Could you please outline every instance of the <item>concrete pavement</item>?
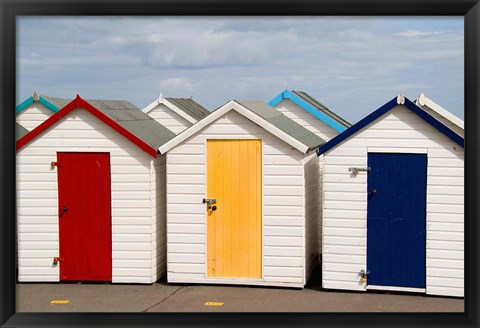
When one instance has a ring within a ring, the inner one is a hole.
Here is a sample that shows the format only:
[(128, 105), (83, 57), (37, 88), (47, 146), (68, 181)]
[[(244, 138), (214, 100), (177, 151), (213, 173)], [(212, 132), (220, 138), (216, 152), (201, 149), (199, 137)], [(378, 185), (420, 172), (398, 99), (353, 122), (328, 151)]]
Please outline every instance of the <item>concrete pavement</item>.
[[(84, 284), (70, 283), (17, 283), (17, 312), (464, 312), (464, 299), (458, 298), (428, 296), (421, 294), (415, 294), (372, 291), (365, 293), (328, 290), (321, 289), (320, 278), (312, 279), (304, 290), (283, 288), (207, 285), (168, 284), (164, 278), (153, 285)], [(68, 304), (51, 304), (51, 300), (69, 300)], [(205, 305), (208, 301), (212, 305)]]

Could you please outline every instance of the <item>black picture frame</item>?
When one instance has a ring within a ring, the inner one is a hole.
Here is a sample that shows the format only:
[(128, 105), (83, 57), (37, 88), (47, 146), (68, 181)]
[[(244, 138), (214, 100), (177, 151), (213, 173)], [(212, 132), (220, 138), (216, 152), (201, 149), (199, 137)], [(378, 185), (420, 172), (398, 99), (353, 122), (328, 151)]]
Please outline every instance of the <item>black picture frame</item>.
[[(297, 1), (239, 0), (139, 0), (60, 1), (52, 0), (0, 0), (1, 46), (0, 56), (1, 78), (0, 99), (2, 107), (0, 113), (1, 130), (0, 173), (1, 188), (0, 207), (0, 323), (1, 327), (36, 326), (100, 326), (104, 327), (115, 326), (215, 326), (219, 325), (258, 326), (397, 326), (478, 327), (478, 255), (478, 218), (478, 204), (479, 130), (480, 124), (478, 112), (480, 107), (479, 63), (480, 55), (480, 5), (477, 0), (304, 0)], [(391, 313), (193, 313), (182, 314), (162, 313), (15, 313), (15, 150), (14, 113), (16, 89), (15, 73), (16, 45), (15, 17), (30, 15), (184, 15), (188, 16), (201, 15), (300, 15), (383, 15), (387, 16), (410, 15), (465, 16), (465, 114), (466, 136), (465, 175), (465, 313), (417, 313), (413, 314)]]

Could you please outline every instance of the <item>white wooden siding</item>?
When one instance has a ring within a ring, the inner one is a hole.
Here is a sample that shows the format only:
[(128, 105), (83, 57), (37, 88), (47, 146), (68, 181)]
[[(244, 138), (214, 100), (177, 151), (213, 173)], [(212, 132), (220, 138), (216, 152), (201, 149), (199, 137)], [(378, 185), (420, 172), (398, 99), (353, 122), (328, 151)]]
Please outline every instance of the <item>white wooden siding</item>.
[(288, 99), (284, 99), (274, 107), (281, 112), (286, 116), (315, 134), (322, 138), (323, 140), (328, 141), (334, 137), (339, 134), (338, 132), (293, 102)]
[[(167, 153), (167, 276), (169, 282), (253, 284), (281, 286), (303, 287), (305, 254), (303, 233), (304, 227), (304, 197), (303, 154), (234, 111), (231, 111)], [(205, 191), (206, 139), (262, 139), (263, 163), (263, 219), (262, 227), (263, 235), (263, 278), (259, 280), (243, 279), (214, 279), (206, 277), (206, 237), (205, 206), (202, 202)], [(284, 205), (283, 200), (292, 205)]]
[(182, 131), (192, 125), (189, 121), (179, 115), (165, 105), (163, 104), (159, 104), (154, 108), (147, 113), (151, 117), (164, 126), (176, 134), (180, 133)]
[[(288, 99), (284, 99), (274, 107), (275, 108), (294, 121), (320, 137), (327, 142), (340, 133), (338, 132), (299, 106), (290, 100)], [(322, 215), (321, 213), (323, 209), (321, 205), (323, 200), (322, 199), (323, 193), (321, 192), (323, 189), (322, 185), (323, 181), (323, 155), (319, 157), (318, 167), (319, 165), (318, 188), (318, 195), (319, 211), (317, 228), (318, 238), (318, 254), (322, 254)]]
[[(109, 152), (111, 165), (112, 247), (112, 283), (151, 283), (154, 275), (152, 268), (152, 246), (154, 237), (152, 221), (153, 213), (152, 205), (151, 168), (153, 158), (85, 110), (77, 109), (21, 149), (17, 154), (17, 203), (18, 229), (19, 281), (59, 281), (59, 267), (52, 264), (53, 258), (59, 255), (58, 222), (58, 193), (57, 170), (50, 166), (50, 161), (57, 161), (57, 152)], [(38, 261), (26, 261), (34, 258)]]
[(349, 166), (367, 167), (367, 151), (384, 151), (410, 153), (426, 152), (428, 157), (427, 181), (426, 246), (426, 294), (463, 296), (464, 292), (463, 240), (464, 204), (463, 199), (464, 173), (464, 150), (413, 113), (399, 105), (324, 155), (323, 212), (323, 287), (340, 289), (365, 290), (358, 273), (366, 268), (366, 207), (367, 175), (364, 171), (352, 176), (348, 171)]
[(319, 246), (318, 245), (320, 240), (317, 229), (320, 215), (319, 211), (320, 205), (319, 198), (319, 159), (315, 152), (305, 159), (304, 169), (305, 175), (305, 231), (304, 235), (305, 241), (305, 284), (308, 282), (313, 270), (318, 263)]
[(16, 117), (16, 121), (28, 130), (30, 131), (32, 130), (52, 115), (55, 113), (43, 105), (37, 102), (35, 102), (29, 106), (22, 111)]

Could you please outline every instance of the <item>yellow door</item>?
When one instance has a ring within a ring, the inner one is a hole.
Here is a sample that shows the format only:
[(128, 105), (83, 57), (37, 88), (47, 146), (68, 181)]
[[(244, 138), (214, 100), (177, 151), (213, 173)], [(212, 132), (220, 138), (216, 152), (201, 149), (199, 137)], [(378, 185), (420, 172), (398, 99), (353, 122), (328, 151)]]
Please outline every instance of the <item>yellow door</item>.
[[(207, 140), (207, 198), (216, 200), (216, 204), (211, 205), (210, 210), (206, 204), (207, 218), (207, 239), (208, 277), (261, 278), (261, 235), (261, 170), (262, 166), (261, 145), (261, 140)], [(213, 211), (213, 206), (217, 207)]]

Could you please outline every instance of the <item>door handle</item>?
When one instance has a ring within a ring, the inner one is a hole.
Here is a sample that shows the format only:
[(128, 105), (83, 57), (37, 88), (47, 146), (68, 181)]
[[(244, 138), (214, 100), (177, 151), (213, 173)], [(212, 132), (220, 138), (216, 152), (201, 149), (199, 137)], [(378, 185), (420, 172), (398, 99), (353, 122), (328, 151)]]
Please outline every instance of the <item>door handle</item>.
[(376, 189), (372, 189), (372, 190), (368, 192), (368, 196), (372, 196), (376, 194), (377, 192), (377, 190)]
[(65, 212), (69, 211), (68, 210), (68, 208), (67, 207), (63, 207), (62, 211)]

